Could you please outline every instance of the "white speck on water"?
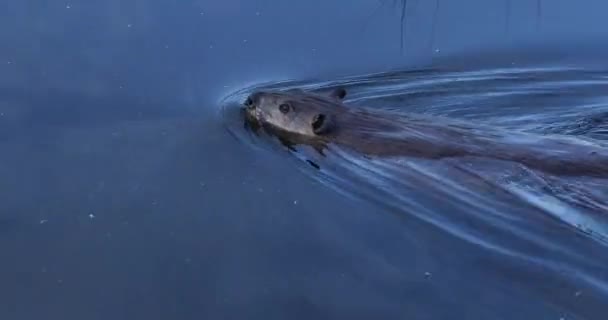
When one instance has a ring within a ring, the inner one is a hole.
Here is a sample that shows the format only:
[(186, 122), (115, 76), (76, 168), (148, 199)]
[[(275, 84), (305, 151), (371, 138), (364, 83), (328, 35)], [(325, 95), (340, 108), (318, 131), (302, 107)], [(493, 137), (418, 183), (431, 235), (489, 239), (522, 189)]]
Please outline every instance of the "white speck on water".
[(296, 201), (295, 199), (293, 202), (294, 205), (297, 205), (298, 203), (297, 199)]
[(430, 276), (433, 275), (429, 272), (425, 272), (424, 274), (426, 278), (432, 277)]
[(0, 117), (3, 117), (4, 115), (3, 111), (1, 114), (0, 112)]
[(42, 220), (41, 219), (39, 223), (41, 224), (44, 224), (48, 222), (48, 220), (47, 219), (43, 219)]
[(127, 24), (127, 27), (130, 28), (132, 27), (132, 24)]
[(438, 48), (433, 51), (436, 53), (440, 53), (441, 52), (440, 49), (438, 49)]
[(66, 9), (70, 9), (71, 7), (70, 3), (69, 5), (68, 3), (66, 6)]
[(582, 292), (581, 291), (577, 291), (575, 294), (575, 297), (578, 297), (582, 295)]
[(260, 16), (260, 12), (256, 12), (256, 14), (255, 12), (256, 16)]
[(205, 187), (206, 185), (206, 183), (201, 181), (200, 183), (199, 181), (199, 185), (202, 187)]
[(200, 15), (203, 16), (204, 16), (204, 12), (200, 12)]
[(8, 65), (12, 64), (12, 61), (7, 61), (7, 64), (10, 64)]
[(213, 49), (213, 45), (209, 45), (209, 48), (212, 49)]
[(247, 43), (249, 41), (247, 39), (243, 39), (243, 43)]
[(95, 217), (96, 216), (92, 213), (88, 215), (90, 219), (94, 219)]

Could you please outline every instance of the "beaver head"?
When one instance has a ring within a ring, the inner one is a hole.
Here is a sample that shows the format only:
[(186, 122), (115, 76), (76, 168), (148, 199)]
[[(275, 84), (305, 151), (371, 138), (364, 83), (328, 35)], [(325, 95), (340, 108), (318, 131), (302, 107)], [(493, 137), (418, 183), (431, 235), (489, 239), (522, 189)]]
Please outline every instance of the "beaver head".
[(327, 96), (298, 90), (292, 90), (283, 92), (261, 91), (255, 92), (248, 97), (244, 103), (248, 119), (262, 126), (287, 133), (308, 137), (317, 137), (328, 133), (335, 129), (335, 115), (345, 108), (341, 101), (346, 95), (346, 91), (340, 88), (332, 90)]

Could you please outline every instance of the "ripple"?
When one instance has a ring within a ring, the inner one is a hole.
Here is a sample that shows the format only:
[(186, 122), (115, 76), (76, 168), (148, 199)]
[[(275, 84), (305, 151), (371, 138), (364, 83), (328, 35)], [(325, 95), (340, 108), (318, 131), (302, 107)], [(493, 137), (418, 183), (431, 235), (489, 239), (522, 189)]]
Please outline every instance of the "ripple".
[[(320, 157), (304, 145), (291, 152), (299, 162), (298, 169), (336, 191), (358, 200), (369, 201), (404, 219), (419, 219), (459, 239), (512, 258), (577, 272), (582, 280), (606, 292), (608, 283), (603, 274), (592, 271), (604, 268), (602, 261), (591, 259), (577, 248), (590, 241), (604, 248), (608, 243), (608, 180), (579, 177), (564, 178), (546, 175), (511, 162), (474, 159), (425, 160), (404, 158), (396, 159), (372, 159), (335, 147), (330, 147), (325, 157)], [(554, 67), (550, 68), (507, 68), (460, 72), (456, 71), (427, 70), (370, 74), (327, 81), (285, 81), (244, 88), (222, 100), (222, 111), (233, 109), (251, 90), (264, 88), (283, 89), (300, 88), (316, 92), (342, 86), (350, 92), (344, 103), (401, 112), (413, 112), (479, 122), (502, 129), (540, 134), (560, 134), (603, 146), (608, 128), (608, 71)], [(270, 151), (269, 145), (280, 146), (265, 137), (254, 137), (234, 121), (236, 114), (223, 113), (227, 128), (240, 142), (265, 152)], [(543, 252), (560, 252), (561, 260), (544, 257)], [(310, 170), (310, 160), (319, 166), (319, 170)]]

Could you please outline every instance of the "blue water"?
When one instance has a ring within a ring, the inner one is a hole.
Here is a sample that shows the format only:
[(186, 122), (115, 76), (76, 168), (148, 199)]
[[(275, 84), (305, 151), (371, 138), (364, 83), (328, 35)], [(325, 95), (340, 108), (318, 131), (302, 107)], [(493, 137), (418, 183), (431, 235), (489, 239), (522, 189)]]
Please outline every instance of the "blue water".
[[(571, 317), (593, 318), (605, 309), (608, 292), (608, 270), (603, 263), (608, 257), (608, 180), (599, 178), (550, 176), (515, 163), (482, 159), (421, 160), (412, 158), (376, 159), (332, 147), (322, 157), (303, 145), (290, 154), (297, 161), (292, 165), (314, 180), (355, 201), (368, 201), (379, 209), (371, 214), (388, 215), (401, 228), (401, 232), (417, 239), (424, 238), (423, 233), (438, 232), (471, 246), (468, 252), (489, 251), (499, 262), (511, 266), (484, 270), (485, 275), (495, 280), (508, 274), (508, 286), (537, 294), (536, 299), (553, 304)], [(443, 118), (459, 119), (478, 124), (480, 132), (484, 127), (505, 129), (508, 133), (525, 132), (539, 135), (559, 135), (571, 137), (576, 144), (593, 143), (608, 149), (608, 97), (604, 89), (608, 86), (608, 73), (597, 69), (546, 67), (486, 69), (472, 71), (434, 70), (366, 75), (326, 81), (265, 83), (236, 92), (224, 101), (224, 117), (230, 131), (237, 139), (257, 152), (274, 152), (287, 159), (286, 149), (270, 136), (254, 134), (240, 125), (238, 111), (247, 95), (256, 90), (301, 88), (320, 92), (336, 87), (345, 88), (348, 93), (345, 104), (389, 110), (406, 115), (413, 113), (431, 115), (428, 121), (439, 121)], [(539, 268), (546, 279), (515, 285), (530, 269)], [(460, 279), (446, 277), (443, 284), (461, 288)], [(438, 243), (419, 243), (421, 249), (438, 246)], [(361, 231), (363, 235), (382, 233), (381, 229)], [(539, 286), (550, 286), (552, 290), (536, 292)], [(587, 300), (581, 296), (584, 290), (594, 298)], [(312, 158), (317, 169), (307, 165)]]
[(424, 162), (409, 159), (373, 161), (335, 149), (325, 158), (316, 158), (320, 171), (304, 161), (315, 155), (302, 146), (295, 154), (268, 137), (250, 135), (236, 110), (248, 92), (259, 87), (321, 89), (340, 85), (348, 88), (347, 104), (454, 118), (509, 130), (540, 134), (561, 134), (607, 144), (608, 114), (605, 13), (608, 6), (604, 1), (573, 2), (569, 1), (408, 1), (404, 11), (400, 1), (325, 2), (231, 1), (186, 0), (177, 2), (111, 1), (4, 1), (0, 9), (0, 319), (371, 319), (603, 319), (608, 310), (607, 181), (580, 177), (550, 177), (514, 164), (483, 161)]
[[(294, 159), (304, 160), (313, 159), (322, 170), (312, 169), (306, 161), (298, 161), (292, 165), (306, 175), (357, 202), (368, 201), (378, 208), (372, 215), (382, 214), (411, 238), (422, 239), (430, 233), (440, 233), (471, 246), (466, 252), (488, 252), (501, 267), (491, 266), (473, 278), (485, 281), (507, 281), (501, 284), (534, 295), (535, 300), (554, 304), (556, 313), (563, 312), (574, 318), (592, 319), (605, 309), (608, 291), (608, 270), (603, 263), (608, 256), (608, 180), (580, 177), (549, 177), (516, 164), (488, 160), (450, 159), (450, 163), (433, 160), (428, 161), (379, 159), (372, 160), (333, 148), (325, 159), (301, 146), (300, 150), (293, 153)], [(343, 86), (350, 93), (344, 103), (411, 113), (416, 113), (464, 119), (478, 124), (540, 134), (561, 134), (606, 145), (608, 119), (606, 115), (608, 100), (604, 88), (608, 87), (608, 73), (594, 70), (554, 67), (526, 68), (485, 69), (478, 71), (431, 70), (425, 71), (367, 75), (323, 82), (265, 84), (248, 88), (227, 97), (225, 104), (225, 118), (237, 140), (251, 146), (254, 151), (280, 153), (278, 142), (252, 135), (235, 121), (236, 111), (248, 93), (260, 88), (284, 89), (299, 87), (314, 91)], [(442, 285), (459, 288), (470, 286), (469, 279), (448, 276), (442, 279)], [(449, 245), (420, 241), (420, 251), (438, 247), (446, 249)], [(542, 270), (537, 282), (520, 280), (530, 276), (531, 270)], [(368, 230), (363, 223), (360, 232), (365, 235), (382, 233), (382, 230)], [(437, 271), (440, 278), (449, 266), (441, 266)], [(590, 294), (589, 301), (582, 297), (582, 291)], [(524, 310), (518, 317), (527, 317)], [(396, 263), (395, 268), (400, 269), (404, 266)]]

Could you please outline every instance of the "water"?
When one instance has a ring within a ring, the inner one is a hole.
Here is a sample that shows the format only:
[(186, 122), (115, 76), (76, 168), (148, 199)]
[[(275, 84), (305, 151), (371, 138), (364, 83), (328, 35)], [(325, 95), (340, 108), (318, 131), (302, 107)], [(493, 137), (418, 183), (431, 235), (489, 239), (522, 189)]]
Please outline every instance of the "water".
[(343, 85), (349, 89), (348, 103), (435, 116), (446, 116), (534, 134), (559, 134), (606, 143), (608, 68), (602, 61), (606, 4), (597, 0), (582, 5), (570, 1), (543, 2), (540, 16), (536, 3), (511, 1), (506, 15), (504, 1), (439, 2), (408, 1), (403, 47), (401, 51), (401, 7), (386, 3), (233, 1), (43, 2), (33, 7), (22, 1), (5, 1), (0, 10), (0, 271), (0, 319), (62, 318), (113, 319), (371, 318), (404, 319), (603, 319), (608, 301), (605, 180), (543, 176), (514, 164), (477, 161), (452, 163), (371, 161), (338, 150), (318, 161), (321, 171), (303, 161), (314, 154), (304, 148), (293, 154), (271, 139), (252, 136), (244, 129), (235, 108), (248, 91), (259, 86), (321, 88)]
[[(294, 159), (307, 160), (313, 159), (320, 170), (312, 169), (305, 160), (293, 165), (313, 179), (356, 201), (363, 199), (372, 203), (394, 219), (403, 232), (417, 239), (430, 232), (444, 233), (475, 248), (467, 251), (488, 251), (497, 256), (495, 263), (515, 264), (508, 267), (486, 269), (474, 277), (502, 278), (506, 271), (511, 282), (536, 268), (542, 270), (542, 285), (552, 288), (537, 292), (539, 284), (523, 282), (522, 286), (526, 291), (536, 293), (536, 298), (564, 308), (570, 317), (592, 318), (605, 307), (608, 291), (607, 270), (604, 265), (608, 235), (608, 191), (606, 179), (550, 176), (512, 163), (478, 159), (422, 160), (411, 158), (383, 159), (369, 159), (342, 149), (330, 148), (325, 157), (317, 156), (304, 145), (294, 152)], [(260, 88), (284, 89), (302, 87), (321, 92), (334, 87), (344, 87), (350, 94), (345, 103), (399, 111), (466, 119), (484, 125), (531, 133), (568, 135), (584, 143), (594, 142), (606, 146), (606, 97), (603, 89), (608, 85), (605, 73), (594, 70), (549, 67), (540, 68), (487, 69), (471, 72), (443, 71), (429, 71), (366, 75), (325, 82), (268, 84), (263, 87), (247, 88), (228, 97), (225, 102), (225, 116), (235, 137), (258, 152), (279, 152), (267, 144), (280, 145), (269, 136), (253, 136), (235, 121), (236, 112), (247, 93)], [(461, 288), (460, 279), (443, 278), (444, 285)], [(446, 244), (433, 243), (420, 246), (448, 248)], [(596, 298), (585, 301), (582, 297), (583, 290)], [(571, 127), (581, 122), (588, 124), (573, 131)], [(419, 220), (424, 226), (410, 220)], [(445, 268), (438, 270), (442, 276)]]

